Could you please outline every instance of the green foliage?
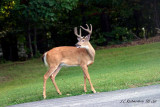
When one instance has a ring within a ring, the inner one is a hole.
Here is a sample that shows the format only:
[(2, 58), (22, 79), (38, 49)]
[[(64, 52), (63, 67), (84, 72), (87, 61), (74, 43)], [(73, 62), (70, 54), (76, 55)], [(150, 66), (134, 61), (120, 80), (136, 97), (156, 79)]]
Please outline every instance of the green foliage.
[[(72, 10), (75, 6), (77, 2), (77, 0), (57, 0), (59, 1), (55, 0), (40, 0), (38, 1), (30, 1), (28, 6), (24, 4), (20, 6), (22, 10), (22, 15), (23, 13), (24, 17), (28, 19), (28, 17), (31, 22), (32, 22), (32, 21), (36, 23), (39, 22), (46, 22), (51, 23), (55, 21), (56, 21), (59, 16), (59, 15), (64, 14), (61, 12)], [(60, 14), (57, 14), (58, 13)]]
[(105, 33), (107, 38), (112, 40), (109, 41), (109, 44), (119, 44), (125, 42), (131, 41), (133, 38), (133, 33), (126, 28), (122, 27), (117, 27), (113, 30), (111, 31), (113, 32)]
[(105, 33), (107, 32), (101, 32), (100, 29), (96, 29), (94, 33), (91, 38), (91, 42), (94, 46), (95, 48), (97, 44), (98, 45), (100, 46), (106, 44), (111, 45), (116, 44), (120, 44), (125, 42), (129, 42), (129, 41), (133, 40), (133, 33), (131, 31), (124, 27), (116, 27), (110, 32)]
[(0, 57), (0, 64), (6, 63), (6, 60), (2, 57)]
[(22, 35), (18, 35), (17, 38), (18, 42), (20, 43), (24, 43), (26, 40), (26, 38), (21, 34)]
[(15, 1), (13, 0), (2, 0), (0, 6), (0, 18), (1, 20), (5, 18), (5, 17), (9, 17), (10, 13), (10, 9), (11, 11), (13, 9), (15, 5)]
[(95, 45), (102, 45), (106, 42), (105, 33), (101, 32), (100, 29), (96, 29), (94, 33), (91, 38), (91, 42), (94, 48), (95, 47), (97, 46)]
[(37, 54), (36, 52), (34, 57), (37, 58), (39, 58), (43, 55), (39, 53), (41, 52), (38, 51)]

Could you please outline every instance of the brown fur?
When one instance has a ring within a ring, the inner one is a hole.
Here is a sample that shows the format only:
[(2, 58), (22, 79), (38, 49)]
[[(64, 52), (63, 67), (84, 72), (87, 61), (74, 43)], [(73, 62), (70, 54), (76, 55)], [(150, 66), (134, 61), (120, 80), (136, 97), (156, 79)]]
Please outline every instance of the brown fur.
[[(57, 85), (56, 86), (55, 78), (58, 73), (60, 70), (62, 66), (80, 66), (82, 68), (84, 76), (84, 89), (85, 93), (87, 91), (86, 86), (86, 77), (90, 83), (91, 89), (95, 94), (96, 92), (91, 82), (89, 73), (88, 72), (88, 66), (92, 64), (93, 64), (95, 55), (95, 51), (91, 44), (89, 42), (90, 35), (89, 35), (82, 39), (77, 38), (79, 39), (79, 42), (76, 44), (77, 46), (78, 47), (68, 46), (57, 47), (52, 49), (45, 53), (43, 57), (44, 57), (47, 59), (43, 62), (47, 62), (49, 69), (44, 76), (43, 93), (43, 97), (46, 98), (46, 82), (49, 77), (50, 77), (58, 93), (61, 95), (61, 93)], [(91, 30), (90, 32), (88, 28), (87, 31), (91, 34)], [(76, 33), (75, 33), (76, 35), (78, 34)], [(78, 36), (81, 37), (81, 35)]]
[(69, 46), (64, 46), (62, 47), (57, 47), (52, 49), (47, 52), (47, 61), (49, 65), (49, 67), (55, 66), (54, 65), (55, 63), (60, 64), (60, 63), (64, 63), (71, 66), (74, 65), (81, 65), (79, 64), (83, 63), (87, 64), (87, 62), (89, 59), (88, 53), (87, 53), (86, 49), (82, 48), (78, 48)]

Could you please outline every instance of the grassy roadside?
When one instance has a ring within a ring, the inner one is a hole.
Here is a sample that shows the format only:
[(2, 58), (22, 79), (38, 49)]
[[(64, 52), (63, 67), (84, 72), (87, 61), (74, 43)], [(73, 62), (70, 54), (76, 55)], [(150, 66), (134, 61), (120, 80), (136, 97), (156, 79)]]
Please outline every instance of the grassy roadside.
[[(105, 49), (97, 50), (96, 53), (95, 63), (89, 67), (89, 71), (91, 78), (93, 84), (97, 92), (101, 92), (115, 90), (128, 88), (160, 83), (160, 43), (154, 43), (150, 44), (119, 48)], [(22, 103), (32, 101), (43, 100), (42, 94), (43, 88), (43, 76), (47, 70), (47, 69), (43, 64), (40, 59), (35, 59), (27, 61), (23, 64), (4, 64), (0, 65), (0, 105), (4, 106)], [(67, 68), (62, 68), (59, 74), (57, 75), (56, 80), (58, 86), (62, 93), (61, 96), (57, 94), (55, 89), (52, 84), (50, 79), (48, 79), (47, 84), (47, 99), (76, 95), (85, 94), (83, 91), (83, 73), (80, 67), (71, 67)], [(89, 83), (87, 83), (87, 87), (88, 91), (87, 93), (92, 93), (90, 89)]]

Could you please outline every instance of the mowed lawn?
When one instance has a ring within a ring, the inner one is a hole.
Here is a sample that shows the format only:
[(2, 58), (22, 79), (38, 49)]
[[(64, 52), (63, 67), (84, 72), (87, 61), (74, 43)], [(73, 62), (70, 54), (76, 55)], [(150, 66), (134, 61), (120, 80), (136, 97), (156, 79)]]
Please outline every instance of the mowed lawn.
[[(130, 88), (160, 83), (160, 43), (151, 43), (153, 44), (148, 44), (136, 46), (118, 48), (106, 49), (96, 50), (96, 55), (94, 64), (89, 67), (89, 71), (91, 78), (93, 84), (97, 92), (105, 92), (115, 90)], [(35, 101), (40, 100), (44, 100), (42, 95), (43, 91), (43, 75), (46, 73), (47, 69), (42, 62), (41, 59), (35, 59), (24, 62), (24, 64), (19, 64), (9, 63), (0, 65), (0, 106), (12, 105), (27, 102)], [(62, 95), (58, 95), (49, 77), (47, 84), (47, 99), (62, 97), (77, 95), (86, 94), (83, 90), (83, 73), (80, 67), (63, 67), (59, 73), (56, 78), (57, 85), (58, 85)], [(88, 81), (87, 82), (87, 87), (88, 93), (92, 93)]]

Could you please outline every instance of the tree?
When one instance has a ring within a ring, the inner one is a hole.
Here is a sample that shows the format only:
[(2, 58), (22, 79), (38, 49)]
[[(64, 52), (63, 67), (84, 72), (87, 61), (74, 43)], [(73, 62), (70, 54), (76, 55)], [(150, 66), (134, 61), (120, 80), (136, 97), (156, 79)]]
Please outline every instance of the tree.
[[(74, 8), (76, 6), (77, 0), (40, 0), (36, 1), (20, 0), (9, 0), (5, 1), (3, 0), (1, 6), (1, 13), (2, 13), (8, 17), (0, 17), (2, 21), (2, 23), (8, 23), (7, 19), (11, 19), (10, 22), (11, 23), (15, 25), (14, 29), (21, 28), (19, 29), (25, 33), (22, 34), (26, 34), (24, 36), (26, 35), (26, 38), (24, 42), (27, 42), (28, 44), (28, 52), (30, 57), (33, 57), (33, 48), (34, 50), (35, 56), (38, 51), (37, 44), (37, 29), (39, 30), (41, 29), (48, 28), (51, 26), (53, 26), (54, 22), (58, 20), (58, 19), (63, 13), (64, 12), (68, 12)], [(14, 4), (10, 10), (4, 11), (6, 5), (10, 8), (12, 4)], [(8, 24), (7, 25), (6, 27), (3, 27), (3, 29), (7, 29), (10, 28)], [(15, 18), (10, 16), (16, 16)], [(32, 38), (33, 34), (35, 36)], [(6, 31), (10, 32), (9, 30)], [(11, 29), (13, 27), (12, 25)], [(34, 33), (34, 34), (32, 33), (33, 31)], [(15, 37), (16, 39), (18, 38), (16, 37)], [(27, 24), (27, 28), (26, 26)], [(9, 41), (11, 41), (10, 39)]]
[(18, 55), (17, 42), (17, 38), (16, 40), (17, 36), (13, 34), (16, 33), (17, 33), (18, 30), (15, 30), (16, 22), (16, 13), (14, 14), (12, 14), (14, 6), (15, 6), (15, 2), (12, 0), (2, 0), (0, 6), (0, 27), (1, 31), (0, 32), (3, 32), (0, 35), (0, 42), (2, 46), (2, 50), (4, 55), (4, 58), (8, 60), (14, 60), (12, 61), (18, 60)]
[[(155, 27), (159, 29), (160, 24), (159, 19), (160, 12), (159, 11), (160, 2), (157, 0), (122, 0), (76, 0), (38, 0), (34, 1), (28, 0), (2, 0), (0, 7), (0, 39), (1, 45), (3, 41), (8, 41), (8, 44), (15, 45), (21, 41), (26, 45), (26, 49), (30, 57), (36, 56), (38, 52), (42, 53), (47, 50), (55, 46), (66, 45), (74, 45), (76, 41), (76, 37), (73, 33), (73, 28), (76, 26), (92, 23), (93, 27), (93, 35), (91, 40), (92, 44), (97, 45), (105, 45), (121, 43), (130, 41), (136, 38), (146, 38), (154, 35), (155, 31)], [(12, 43), (13, 37), (17, 42)], [(9, 49), (2, 47), (5, 51)], [(84, 32), (82, 32), (83, 35), (88, 35)], [(12, 47), (12, 50), (17, 50)], [(10, 56), (9, 54), (5, 56)], [(7, 52), (12, 53), (11, 51)]]

